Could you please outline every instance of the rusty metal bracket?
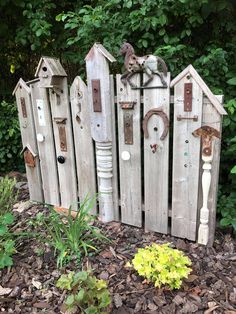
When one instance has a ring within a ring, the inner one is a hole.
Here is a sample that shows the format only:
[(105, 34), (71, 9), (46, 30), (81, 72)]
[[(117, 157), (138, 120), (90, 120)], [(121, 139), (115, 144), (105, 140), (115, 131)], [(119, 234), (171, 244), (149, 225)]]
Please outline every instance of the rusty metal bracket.
[(132, 101), (120, 101), (119, 104), (120, 104), (122, 109), (134, 109), (134, 105), (138, 102)]
[(23, 118), (27, 118), (27, 112), (26, 108), (25, 99), (24, 97), (20, 97), (20, 100), (22, 112)]
[(211, 156), (212, 152), (212, 145), (213, 137), (219, 138), (220, 140), (220, 132), (212, 127), (208, 126), (202, 126), (194, 131), (192, 134), (196, 137), (200, 137), (201, 138), (202, 146), (202, 154), (205, 156)]
[(185, 83), (184, 86), (184, 111), (187, 112), (191, 112), (192, 110), (192, 83)]
[(125, 112), (124, 115), (124, 138), (125, 144), (132, 145), (133, 143), (133, 114), (132, 114)]
[(162, 118), (164, 125), (164, 129), (162, 134), (160, 138), (160, 140), (164, 140), (168, 133), (169, 125), (169, 120), (167, 116), (162, 109), (156, 108), (149, 110), (146, 114), (143, 120), (143, 129), (145, 138), (148, 138), (149, 136), (147, 125), (149, 120), (151, 116), (155, 114), (160, 116)]
[(92, 86), (92, 90), (93, 106), (94, 112), (102, 112), (101, 95), (100, 84), (100, 80), (98, 79), (94, 79), (92, 80), (91, 81)]
[(199, 116), (195, 115), (192, 117), (184, 117), (180, 115), (178, 115), (177, 118), (178, 121), (185, 120), (192, 120), (196, 122), (197, 120), (198, 122), (198, 117)]
[(58, 128), (60, 143), (60, 147), (61, 151), (66, 152), (67, 150), (67, 146), (66, 131), (65, 126), (67, 118), (54, 118), (54, 122), (55, 121), (57, 125), (58, 123)]

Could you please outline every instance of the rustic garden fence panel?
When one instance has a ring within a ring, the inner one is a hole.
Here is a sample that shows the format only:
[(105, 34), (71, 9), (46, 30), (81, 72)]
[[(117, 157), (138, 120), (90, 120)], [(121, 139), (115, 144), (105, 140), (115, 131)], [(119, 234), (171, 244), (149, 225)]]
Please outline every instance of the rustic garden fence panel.
[[(100, 44), (94, 44), (86, 57), (87, 86), (80, 77), (76, 77), (70, 88), (70, 97), (68, 93), (68, 87), (66, 74), (58, 59), (45, 57), (41, 59), (36, 72), (36, 80), (25, 83), (21, 78), (14, 91), (16, 97), (22, 136), (22, 141), (31, 200), (48, 203), (57, 206), (76, 209), (77, 202), (98, 193), (99, 203), (98, 208), (94, 208), (93, 213), (98, 213), (103, 222), (114, 220), (162, 233), (198, 241), (199, 243), (212, 245), (214, 238), (217, 193), (220, 153), (220, 143), (222, 118), (226, 113), (222, 105), (223, 96), (214, 96), (194, 68), (190, 65), (171, 81), (170, 74), (166, 72), (164, 61), (153, 56), (139, 58), (133, 55), (134, 60), (149, 60), (152, 70), (156, 60), (162, 64), (164, 74), (147, 71), (143, 74), (128, 72), (122, 75), (118, 74), (114, 80), (109, 70), (109, 62), (115, 62), (115, 58)], [(173, 148), (168, 142), (173, 128)]]

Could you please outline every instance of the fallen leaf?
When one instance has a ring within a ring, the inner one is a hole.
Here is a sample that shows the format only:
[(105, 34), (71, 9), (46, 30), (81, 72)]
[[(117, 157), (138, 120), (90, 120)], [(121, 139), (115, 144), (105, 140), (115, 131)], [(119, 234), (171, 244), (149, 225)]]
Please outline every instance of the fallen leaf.
[(121, 297), (119, 294), (115, 294), (113, 298), (114, 302), (114, 303), (116, 307), (117, 308), (121, 307), (123, 304)]
[(10, 292), (13, 290), (10, 288), (5, 288), (0, 285), (0, 296), (2, 296), (10, 294)]
[(32, 285), (36, 288), (40, 290), (41, 288), (42, 290), (42, 283), (38, 281), (36, 281), (33, 277), (32, 279)]
[(204, 314), (209, 314), (213, 312), (213, 311), (219, 307), (220, 306), (215, 306), (213, 307), (212, 307), (205, 311)]
[(198, 280), (198, 276), (196, 275), (192, 275), (194, 274), (190, 275), (189, 274), (188, 278), (185, 279), (185, 283), (186, 282), (190, 283), (196, 280), (197, 278)]

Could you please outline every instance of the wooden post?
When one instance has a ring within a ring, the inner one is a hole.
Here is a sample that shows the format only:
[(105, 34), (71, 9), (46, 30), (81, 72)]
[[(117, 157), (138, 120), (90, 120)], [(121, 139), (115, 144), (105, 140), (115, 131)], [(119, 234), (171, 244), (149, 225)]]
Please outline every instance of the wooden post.
[(42, 182), (44, 195), (44, 199), (45, 203), (60, 206), (60, 201), (59, 186), (55, 152), (55, 148), (53, 138), (53, 133), (51, 115), (48, 96), (47, 90), (44, 88), (40, 88), (40, 80), (31, 83), (30, 85), (32, 98), (33, 112), (35, 121), (36, 135), (40, 160), (40, 165), (42, 177)]
[[(126, 87), (121, 81), (121, 75), (116, 75), (117, 96), (118, 118), (119, 157), (120, 181), (121, 218), (121, 222), (139, 227), (142, 227), (142, 186), (141, 163), (141, 139), (140, 94), (140, 90), (133, 90), (128, 83)], [(132, 77), (132, 80), (136, 86), (140, 86), (140, 75), (137, 74)]]
[(30, 200), (34, 201), (43, 202), (44, 200), (42, 185), (40, 166), (37, 143), (36, 139), (34, 119), (33, 116), (31, 97), (30, 89), (24, 81), (20, 79), (15, 88), (13, 94), (15, 94), (18, 109), (18, 113), (20, 125), (23, 148), (22, 153), (23, 151), (24, 155), (26, 157), (26, 153), (31, 155), (31, 163), (25, 158), (26, 170), (27, 177), (30, 197)]
[(111, 103), (111, 95), (112, 89), (110, 84), (109, 67), (108, 61), (113, 62), (115, 61), (114, 57), (100, 44), (94, 44), (85, 59), (86, 60), (86, 64), (88, 87), (88, 95), (91, 117), (91, 134), (96, 143), (96, 149), (97, 171), (99, 190), (99, 207), (100, 211), (99, 213), (102, 221), (106, 222), (114, 220), (118, 215), (118, 208), (115, 208), (114, 195), (113, 191), (114, 183), (112, 160), (112, 146), (115, 145), (113, 131), (114, 116), (112, 116)]
[[(169, 112), (170, 92), (169, 88), (170, 80), (170, 72), (166, 79), (167, 84), (167, 88), (148, 89), (144, 89), (144, 118), (143, 123), (144, 135), (144, 176), (145, 188), (144, 192), (145, 206), (145, 229), (167, 234), (168, 230), (168, 185), (169, 155)], [(149, 86), (161, 86), (162, 84), (160, 78), (155, 75)], [(160, 110), (155, 112), (158, 114), (152, 114), (153, 110)], [(148, 79), (145, 76), (144, 81)]]
[[(93, 141), (91, 136), (90, 119), (90, 111), (88, 105), (88, 95), (87, 86), (78, 75), (74, 80), (71, 86), (70, 90), (71, 108), (73, 128), (74, 138), (76, 166), (77, 171), (78, 183), (78, 191), (79, 195), (80, 203), (87, 197), (95, 197), (96, 193), (96, 180), (94, 152)], [(97, 213), (95, 205), (91, 212), (93, 214)]]

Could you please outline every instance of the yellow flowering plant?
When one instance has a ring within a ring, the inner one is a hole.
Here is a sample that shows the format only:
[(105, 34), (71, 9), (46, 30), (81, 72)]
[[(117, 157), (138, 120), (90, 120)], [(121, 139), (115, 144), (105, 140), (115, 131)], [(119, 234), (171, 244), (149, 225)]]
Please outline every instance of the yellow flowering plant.
[(183, 278), (187, 278), (191, 271), (190, 264), (191, 266), (191, 260), (181, 251), (170, 247), (170, 243), (166, 243), (161, 245), (154, 243), (152, 245), (144, 248), (140, 248), (133, 258), (132, 263), (135, 269), (139, 275), (145, 277), (149, 281), (154, 283), (155, 287), (159, 288), (163, 285), (168, 286), (172, 289), (177, 289), (181, 287), (182, 282)]

